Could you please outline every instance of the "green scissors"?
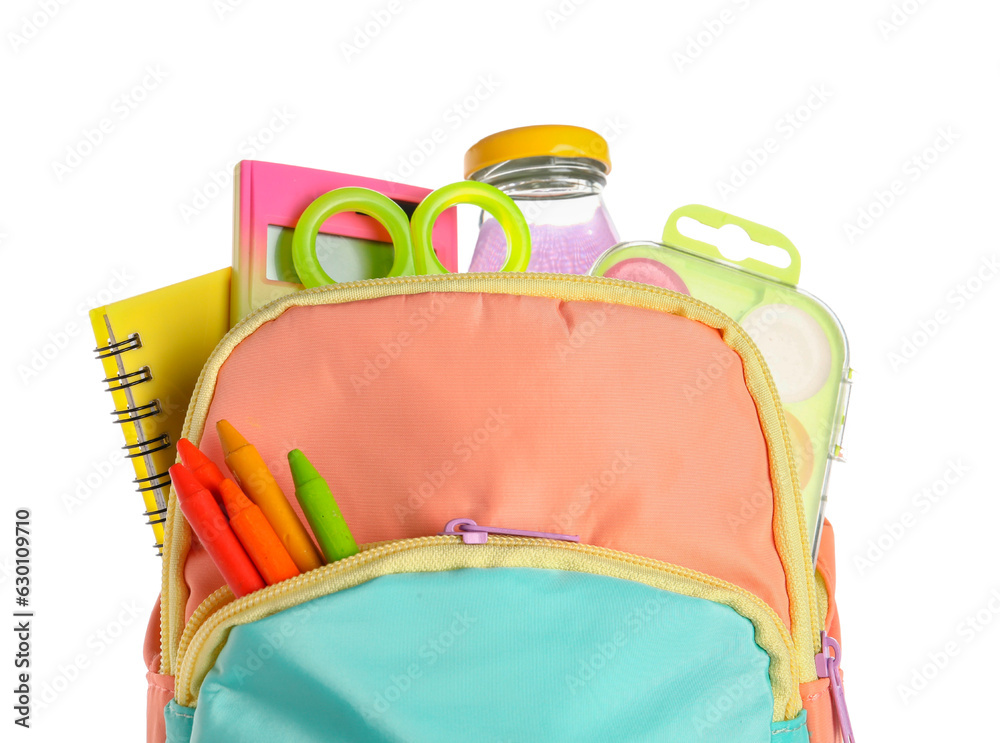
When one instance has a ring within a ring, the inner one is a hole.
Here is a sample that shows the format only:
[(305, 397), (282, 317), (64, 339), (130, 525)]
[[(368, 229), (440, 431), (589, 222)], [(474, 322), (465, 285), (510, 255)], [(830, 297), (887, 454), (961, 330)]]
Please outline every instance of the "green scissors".
[(321, 225), (334, 214), (346, 211), (358, 212), (376, 219), (388, 232), (394, 246), (394, 258), (388, 277), (448, 273), (435, 254), (432, 244), (433, 226), (438, 216), (446, 209), (461, 203), (473, 204), (490, 213), (504, 230), (508, 247), (508, 257), (501, 271), (526, 271), (530, 258), (531, 245), (529, 229), (523, 215), (510, 197), (490, 185), (474, 181), (462, 181), (445, 186), (432, 192), (416, 208), (411, 222), (401, 207), (386, 196), (375, 191), (357, 187), (347, 187), (334, 190), (319, 197), (308, 206), (299, 219), (293, 235), (292, 254), (295, 269), (302, 284), (308, 289), (336, 283), (320, 265), (316, 252), (316, 241)]

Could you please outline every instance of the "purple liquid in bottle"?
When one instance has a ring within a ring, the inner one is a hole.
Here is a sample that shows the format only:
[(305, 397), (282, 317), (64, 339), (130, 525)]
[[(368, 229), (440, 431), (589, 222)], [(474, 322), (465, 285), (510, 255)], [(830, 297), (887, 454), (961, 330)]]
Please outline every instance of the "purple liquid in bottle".
[[(589, 221), (575, 224), (529, 223), (532, 242), (532, 251), (528, 271), (575, 274), (587, 274), (599, 256), (619, 241), (614, 227), (602, 205), (592, 211)], [(506, 240), (502, 228), (494, 219), (488, 218), (482, 223), (469, 272), (492, 272), (500, 270), (507, 256)]]

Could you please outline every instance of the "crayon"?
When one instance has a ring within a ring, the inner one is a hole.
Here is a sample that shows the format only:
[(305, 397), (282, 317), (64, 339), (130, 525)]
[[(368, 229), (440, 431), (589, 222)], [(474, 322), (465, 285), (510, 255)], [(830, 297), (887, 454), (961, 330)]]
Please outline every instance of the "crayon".
[(232, 591), (238, 597), (266, 586), (246, 552), (228, 523), (225, 515), (209, 490), (204, 487), (193, 473), (182, 464), (174, 464), (169, 470), (172, 484), (178, 499), (178, 503), (184, 515)]
[(225, 455), (225, 460), (235, 479), (249, 499), (261, 509), (299, 570), (305, 572), (321, 566), (323, 561), (310, 536), (270, 472), (256, 448), (248, 442), (228, 421), (220, 420), (217, 424), (217, 430)]
[(220, 486), (225, 477), (215, 463), (204, 454), (191, 442), (185, 438), (180, 438), (177, 444), (177, 450), (184, 466), (193, 472), (201, 484), (212, 492), (221, 506), (221, 499)]
[(350, 556), (357, 553), (359, 549), (327, 484), (300, 450), (296, 449), (289, 452), (288, 459), (295, 487), (296, 497), (311, 527), (327, 563), (333, 562)]
[(264, 580), (269, 586), (300, 574), (298, 569), (259, 507), (253, 504), (234, 481), (225, 478), (220, 485), (221, 496), (229, 516), (230, 525)]

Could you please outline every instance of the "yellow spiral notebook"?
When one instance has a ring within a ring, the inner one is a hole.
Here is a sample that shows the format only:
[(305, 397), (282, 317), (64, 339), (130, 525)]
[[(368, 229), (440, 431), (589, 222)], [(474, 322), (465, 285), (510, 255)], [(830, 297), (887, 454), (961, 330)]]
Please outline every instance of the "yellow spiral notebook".
[(167, 469), (175, 462), (176, 443), (180, 435), (188, 404), (203, 365), (214, 348), (229, 328), (231, 268), (215, 272), (91, 310), (90, 317), (98, 347), (96, 353), (104, 368), (105, 382), (114, 402), (113, 422), (120, 425), (124, 434), (126, 455), (132, 462), (136, 475), (135, 484), (145, 503), (144, 515), (154, 531), (156, 551), (162, 555), (163, 525), (170, 482)]

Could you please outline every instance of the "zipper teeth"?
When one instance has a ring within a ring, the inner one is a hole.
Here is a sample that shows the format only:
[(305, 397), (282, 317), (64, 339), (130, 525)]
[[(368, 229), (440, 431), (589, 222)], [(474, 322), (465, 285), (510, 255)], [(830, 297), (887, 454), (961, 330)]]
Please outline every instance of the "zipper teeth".
[[(814, 573), (811, 558), (811, 548), (806, 548), (809, 542), (805, 519), (805, 513), (801, 490), (794, 464), (793, 451), (791, 440), (776, 384), (765, 360), (755, 343), (750, 342), (750, 347), (758, 360), (764, 380), (774, 400), (778, 412), (777, 419), (791, 474), (792, 498), (796, 512), (796, 519), (798, 526), (799, 547), (805, 562), (805, 584), (807, 596), (810, 631), (813, 646), (810, 655), (820, 651), (822, 620), (819, 616), (818, 601), (815, 588)], [(796, 548), (793, 543), (778, 551), (783, 557), (787, 550)]]
[[(650, 296), (672, 298), (680, 304), (696, 308), (717, 319), (722, 328), (731, 328), (745, 338), (747, 346), (756, 360), (765, 384), (771, 395), (777, 411), (778, 428), (791, 474), (792, 497), (797, 517), (799, 542), (798, 549), (805, 559), (808, 540), (800, 489), (794, 469), (790, 436), (781, 409), (780, 397), (772, 375), (760, 351), (737, 322), (713, 306), (694, 297), (669, 290), (616, 279), (560, 274), (533, 273), (529, 274), (504, 274), (508, 279), (528, 278), (626, 289)], [(351, 282), (329, 287), (316, 287), (274, 300), (244, 318), (227, 333), (203, 368), (195, 387), (183, 426), (183, 435), (190, 437), (190, 428), (196, 414), (201, 414), (201, 391), (213, 359), (229, 338), (258, 323), (261, 317), (268, 317), (280, 307), (298, 306), (297, 298), (330, 293), (353, 293), (377, 287), (419, 284), (451, 283), (457, 279), (467, 282), (495, 280), (498, 275), (489, 273), (467, 273), (424, 276), (384, 278)], [(179, 569), (179, 554), (172, 554), (164, 566), (163, 606), (161, 612), (161, 671), (172, 672), (178, 668), (179, 658), (172, 658), (170, 650), (171, 619), (183, 618), (172, 606), (177, 601), (170, 601), (171, 576)], [(801, 651), (811, 656), (819, 650), (821, 622), (819, 617), (815, 585), (809, 566), (803, 563), (809, 628), (813, 647)], [(782, 561), (796, 549), (795, 544), (783, 544), (778, 548)], [(167, 522), (175, 521), (176, 515), (172, 514), (175, 498), (169, 497)], [(623, 302), (607, 299), (608, 303), (619, 304)], [(794, 600), (790, 606), (794, 618)], [(362, 296), (355, 299), (366, 299), (374, 297)]]
[(208, 617), (225, 604), (231, 603), (236, 599), (228, 586), (224, 585), (204, 599), (199, 605), (189, 619), (178, 644), (178, 658), (182, 658), (186, 649), (198, 628), (206, 621)]
[[(387, 556), (424, 547), (460, 543), (461, 536), (431, 536), (365, 545), (358, 554), (260, 590), (231, 602), (216, 611), (206, 606), (209, 602), (218, 603), (229, 593), (227, 588), (217, 591), (205, 601), (191, 618), (184, 634), (191, 637), (183, 654), (179, 656), (178, 688), (191, 697), (191, 678), (194, 665), (212, 637), (214, 630), (236, 616), (246, 615), (249, 623), (262, 617), (254, 616), (257, 609), (282, 596), (321, 584), (337, 575), (366, 565)], [(683, 567), (632, 554), (591, 545), (528, 537), (491, 536), (488, 543), (497, 546), (540, 546), (613, 560), (635, 566), (655, 570), (739, 595), (762, 611), (775, 626), (789, 654), (793, 685), (798, 685), (799, 667), (791, 634), (775, 611), (764, 601), (747, 590), (723, 580)]]

